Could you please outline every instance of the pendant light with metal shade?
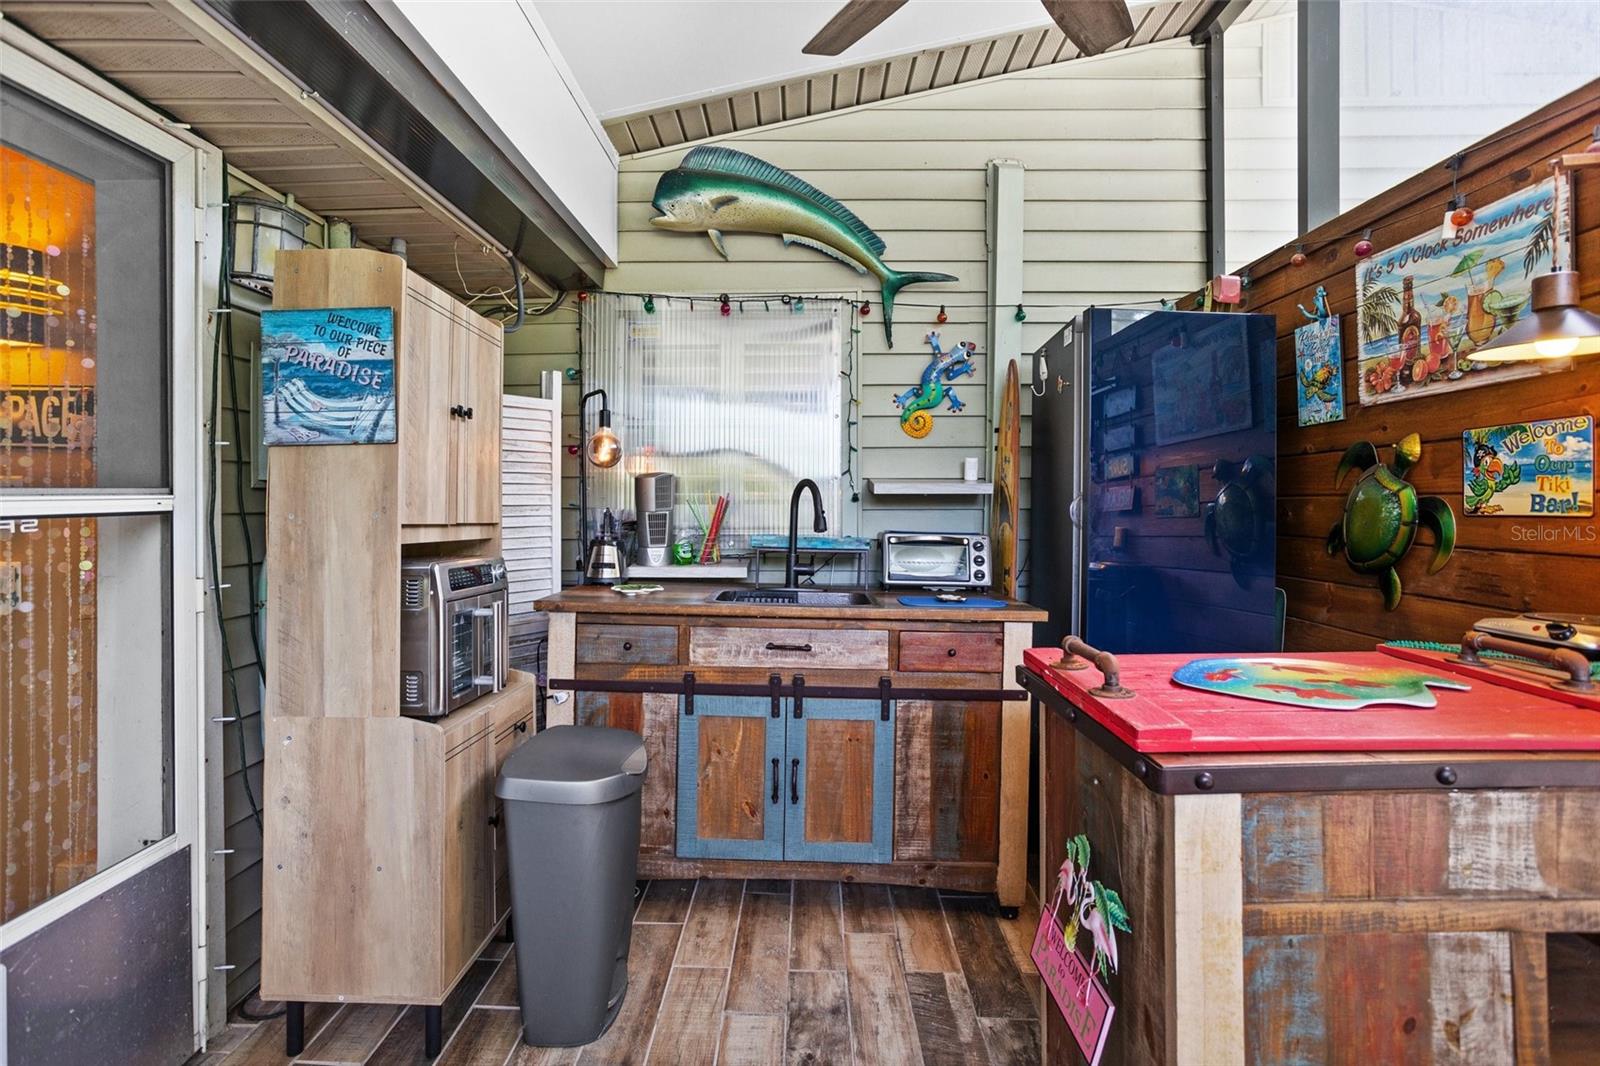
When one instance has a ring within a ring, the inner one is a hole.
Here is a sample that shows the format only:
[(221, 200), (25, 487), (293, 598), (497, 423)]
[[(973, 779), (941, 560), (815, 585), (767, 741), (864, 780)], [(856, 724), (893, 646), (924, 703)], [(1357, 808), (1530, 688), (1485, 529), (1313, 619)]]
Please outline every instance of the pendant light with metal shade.
[(1574, 271), (1553, 271), (1533, 278), (1530, 312), (1487, 345), (1472, 352), (1469, 359), (1479, 363), (1499, 363), (1546, 360), (1600, 353), (1600, 316), (1579, 307), (1579, 275)]
[[(1552, 360), (1600, 353), (1600, 316), (1580, 307), (1580, 280), (1577, 271), (1554, 269), (1532, 280), (1530, 312), (1487, 345), (1471, 353), (1472, 362), (1495, 364), (1514, 362)], [(1575, 178), (1571, 172), (1600, 166), (1600, 127), (1596, 127), (1596, 141), (1585, 152), (1568, 154), (1552, 161), (1558, 182), (1568, 182), (1568, 198), (1571, 203)]]

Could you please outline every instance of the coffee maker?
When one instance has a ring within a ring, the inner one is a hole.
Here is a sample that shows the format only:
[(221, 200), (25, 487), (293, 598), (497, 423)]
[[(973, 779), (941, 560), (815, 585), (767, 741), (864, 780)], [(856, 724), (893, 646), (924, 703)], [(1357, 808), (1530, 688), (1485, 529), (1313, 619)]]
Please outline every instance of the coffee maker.
[(615, 518), (608, 508), (603, 514), (599, 534), (590, 542), (585, 568), (585, 584), (614, 584), (622, 581), (625, 577), (617, 534)]
[(636, 475), (635, 480), (635, 508), (637, 524), (637, 561), (641, 566), (652, 567), (666, 566), (670, 561), (671, 529), (671, 513), (675, 500), (675, 481), (674, 474), (663, 472)]

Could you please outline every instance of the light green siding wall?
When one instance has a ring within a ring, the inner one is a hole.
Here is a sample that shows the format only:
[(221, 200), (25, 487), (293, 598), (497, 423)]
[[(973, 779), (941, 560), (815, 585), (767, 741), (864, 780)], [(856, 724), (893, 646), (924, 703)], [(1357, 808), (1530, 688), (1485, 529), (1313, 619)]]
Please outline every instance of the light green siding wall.
[[(866, 478), (957, 477), (962, 456), (989, 454), (992, 414), (983, 409), (992, 366), (986, 326), (985, 166), (990, 159), (1019, 159), (1025, 168), (1024, 288), (1028, 314), (1019, 355), (1030, 353), (1083, 306), (1163, 297), (1191, 291), (1203, 280), (1203, 81), (1199, 51), (1183, 43), (1150, 47), (1010, 75), (722, 138), (718, 141), (793, 171), (854, 209), (887, 242), (886, 261), (897, 268), (942, 271), (960, 276), (959, 284), (908, 287), (897, 306), (894, 350), (885, 346), (875, 285), (829, 258), (761, 235), (729, 235), (724, 263), (704, 237), (660, 232), (649, 227), (651, 194), (660, 173), (675, 166), (687, 150), (682, 146), (623, 158), (620, 179), (621, 265), (607, 276), (608, 290), (715, 294), (724, 291), (860, 292), (874, 303), (861, 335), (859, 473)], [(949, 314), (945, 340), (977, 342), (984, 369), (960, 390), (971, 405), (964, 414), (938, 413), (931, 436), (917, 442), (902, 434), (891, 396), (915, 383), (929, 355), (922, 336), (932, 327), (941, 301)], [(899, 527), (979, 530), (986, 527), (986, 510), (973, 499), (875, 498), (863, 486), (859, 527), (864, 535)], [(576, 315), (564, 309), (507, 338), (507, 387), (536, 391), (539, 370), (576, 365)], [(576, 499), (575, 459), (568, 457), (564, 501)], [(567, 428), (576, 440), (576, 385), (569, 385)], [(567, 507), (566, 536), (574, 534), (575, 512)], [(569, 542), (565, 566), (571, 568), (575, 549)]]
[[(271, 298), (234, 284), (230, 289), (234, 312), (219, 317), (233, 338), (233, 374), (230, 380), (226, 342), (219, 353), (217, 440), (228, 442), (219, 448), (217, 503), (223, 590), (220, 599), (232, 659), (234, 688), (219, 675), (223, 715), (237, 720), (221, 724), (222, 740), (224, 847), (231, 850), (224, 858), (225, 959), (235, 968), (226, 972), (227, 1004), (232, 1007), (259, 986), (262, 843), (246, 790), (246, 780), (258, 805), (263, 797), (259, 670), (249, 621), (256, 594), (249, 581), (250, 562), (258, 578), (265, 558), (266, 491), (254, 483), (266, 473), (253, 462), (251, 413), (254, 393), (251, 362), (260, 342), (260, 311), (270, 308)], [(229, 193), (276, 194), (234, 172), (229, 174)], [(321, 220), (313, 217), (307, 243), (319, 247), (323, 240)], [(243, 519), (237, 486), (239, 477), (243, 484)], [(235, 433), (234, 412), (238, 410), (240, 433)]]

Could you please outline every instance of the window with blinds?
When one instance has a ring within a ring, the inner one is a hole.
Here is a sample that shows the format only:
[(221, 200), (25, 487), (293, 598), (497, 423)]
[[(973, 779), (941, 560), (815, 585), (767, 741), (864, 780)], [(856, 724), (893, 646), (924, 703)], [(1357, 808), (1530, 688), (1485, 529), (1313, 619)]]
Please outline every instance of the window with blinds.
[[(816, 300), (797, 309), (777, 301), (747, 300), (724, 317), (716, 300), (656, 299), (650, 314), (637, 297), (600, 295), (584, 304), (582, 333), (584, 390), (606, 389), (624, 460), (611, 470), (589, 468), (591, 524), (606, 507), (623, 519), (633, 516), (633, 476), (662, 470), (676, 475), (673, 531), (689, 531), (696, 544), (719, 493), (731, 497), (719, 540), (724, 553), (745, 551), (750, 535), (787, 531), (789, 497), (798, 479), (816, 481), (836, 530), (840, 507), (844, 441), (843, 413), (850, 392), (843, 365), (851, 324), (849, 304)], [(588, 428), (592, 431), (599, 402), (590, 403)]]

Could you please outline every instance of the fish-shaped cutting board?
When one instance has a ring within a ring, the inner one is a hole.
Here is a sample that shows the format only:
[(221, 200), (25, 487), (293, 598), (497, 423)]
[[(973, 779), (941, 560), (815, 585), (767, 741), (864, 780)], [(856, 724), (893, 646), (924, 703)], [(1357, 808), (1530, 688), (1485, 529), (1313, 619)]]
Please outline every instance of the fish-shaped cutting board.
[(1193, 660), (1173, 672), (1173, 681), (1187, 687), (1246, 698), (1320, 710), (1356, 710), (1376, 703), (1431, 708), (1438, 704), (1431, 687), (1464, 691), (1472, 687), (1464, 682), (1401, 666), (1370, 666), (1296, 658), (1270, 657), (1231, 657)]
[(798, 244), (826, 254), (864, 274), (871, 273), (881, 281), (880, 300), (886, 340), (892, 349), (892, 317), (895, 297), (902, 288), (913, 283), (958, 281), (957, 277), (942, 273), (893, 270), (881, 259), (886, 243), (847, 207), (790, 172), (746, 153), (718, 146), (701, 146), (689, 151), (676, 168), (663, 174), (655, 187), (651, 206), (661, 214), (649, 220), (654, 227), (675, 232), (706, 233), (718, 254), (728, 259), (723, 234), (731, 232), (760, 233), (780, 237), (785, 244)]

